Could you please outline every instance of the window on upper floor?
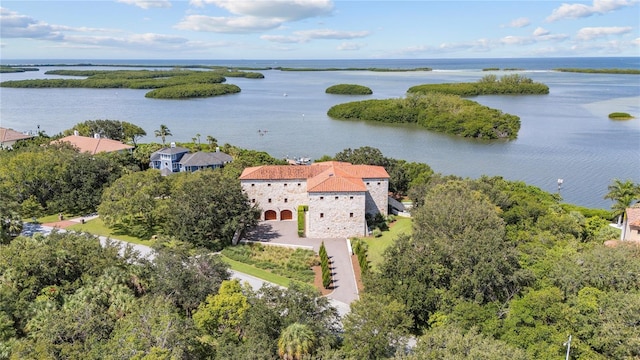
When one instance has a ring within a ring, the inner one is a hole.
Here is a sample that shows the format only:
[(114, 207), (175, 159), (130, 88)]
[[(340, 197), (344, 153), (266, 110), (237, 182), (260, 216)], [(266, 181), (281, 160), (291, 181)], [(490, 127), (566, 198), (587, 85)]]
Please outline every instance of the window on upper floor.
[(270, 197), (268, 200), (268, 203), (271, 203), (272, 201), (272, 200)]
[(324, 213), (320, 213), (320, 218), (324, 218)]

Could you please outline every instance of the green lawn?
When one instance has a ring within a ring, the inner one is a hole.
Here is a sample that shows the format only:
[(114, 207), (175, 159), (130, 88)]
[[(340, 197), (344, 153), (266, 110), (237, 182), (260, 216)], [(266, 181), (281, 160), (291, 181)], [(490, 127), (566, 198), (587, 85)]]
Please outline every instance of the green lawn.
[[(47, 223), (58, 222), (59, 220), (59, 214), (52, 214), (54, 215), (49, 215), (41, 217), (36, 219), (38, 223), (42, 224)], [(72, 218), (70, 214), (63, 214), (64, 218), (62, 219), (65, 220)], [(25, 218), (24, 217), (23, 222), (33, 222), (33, 218)]]
[(373, 269), (378, 268), (376, 267), (383, 262), (383, 253), (387, 247), (391, 245), (396, 238), (401, 234), (411, 234), (412, 230), (412, 222), (410, 218), (398, 217), (395, 223), (390, 227), (389, 231), (384, 231), (381, 237), (375, 238), (373, 237), (361, 238), (368, 246), (368, 259)]
[(80, 232), (86, 232), (94, 235), (105, 236), (114, 239), (122, 240), (127, 242), (149, 246), (153, 245), (153, 241), (149, 239), (143, 239), (128, 235), (119, 233), (107, 227), (100, 218), (98, 218), (85, 222), (85, 224), (77, 224), (68, 227), (65, 229)]

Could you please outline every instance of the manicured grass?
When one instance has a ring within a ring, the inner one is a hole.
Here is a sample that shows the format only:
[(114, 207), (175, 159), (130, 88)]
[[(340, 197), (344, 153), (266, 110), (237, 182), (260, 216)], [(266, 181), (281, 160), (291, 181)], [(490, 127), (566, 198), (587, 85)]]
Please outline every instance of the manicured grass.
[[(59, 214), (52, 214), (54, 215), (49, 215), (41, 217), (36, 219), (38, 223), (42, 224), (47, 223), (59, 222)], [(73, 215), (68, 214), (63, 214), (63, 220), (67, 220), (73, 217), (71, 216)], [(25, 218), (24, 217), (23, 222), (33, 222), (33, 218)]]
[(265, 270), (260, 269), (254, 266), (237, 261), (231, 259), (223, 255), (221, 255), (222, 260), (230, 266), (233, 270), (256, 277), (258, 278), (287, 288), (292, 280), (287, 278), (270, 272)]
[(122, 240), (127, 242), (149, 246), (153, 245), (153, 241), (149, 239), (143, 239), (119, 233), (107, 227), (100, 218), (97, 218), (92, 220), (84, 222), (86, 224), (77, 224), (68, 227), (65, 229), (80, 232), (86, 232), (94, 235), (105, 236), (114, 239)]
[(383, 259), (383, 253), (393, 242), (399, 235), (403, 233), (408, 235), (412, 233), (412, 222), (410, 218), (397, 217), (396, 222), (392, 225), (388, 231), (384, 231), (381, 237), (375, 238), (373, 237), (361, 238), (368, 246), (368, 259), (372, 268), (376, 269), (378, 265), (382, 263)]

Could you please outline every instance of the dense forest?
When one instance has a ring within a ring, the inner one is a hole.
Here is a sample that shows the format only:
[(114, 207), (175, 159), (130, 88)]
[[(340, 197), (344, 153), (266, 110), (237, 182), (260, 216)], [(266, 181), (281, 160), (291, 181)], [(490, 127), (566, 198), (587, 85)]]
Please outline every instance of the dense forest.
[[(609, 225), (640, 199), (640, 186), (630, 181), (614, 180), (606, 196), (613, 200), (612, 210), (588, 209), (562, 202), (560, 196), (523, 183), (496, 177), (464, 178), (434, 173), (428, 165), (385, 157), (377, 148), (348, 149), (323, 159), (384, 166), (390, 175), (390, 189), (395, 197), (413, 200), (411, 232), (398, 235), (383, 252), (382, 260), (362, 274), (365, 290), (343, 318), (316, 289), (293, 282), (287, 289), (270, 285), (257, 290), (231, 279), (228, 267), (214, 251), (230, 247), (234, 232), (255, 225), (255, 211), (239, 187), (238, 176), (245, 166), (283, 163), (270, 155), (225, 144), (221, 148), (235, 159), (226, 168), (162, 177), (154, 170), (146, 170), (149, 154), (161, 144), (138, 144), (133, 154), (82, 154), (69, 146), (47, 145), (51, 139), (43, 134), (13, 150), (0, 150), (0, 218), (2, 222), (0, 257), (0, 359), (117, 359), (384, 359), (547, 359), (564, 357), (570, 335), (570, 359), (638, 359), (640, 351), (640, 246), (615, 242), (616, 246), (604, 246), (605, 241), (619, 238), (621, 231)], [(145, 258), (115, 242), (101, 243), (91, 234), (54, 232), (50, 235), (19, 236), (23, 220), (62, 212), (81, 215), (97, 211), (107, 225), (131, 236), (155, 236), (153, 258)], [(75, 126), (109, 129), (108, 122), (90, 121)], [(211, 136), (208, 145), (190, 144), (195, 151), (217, 145)]]

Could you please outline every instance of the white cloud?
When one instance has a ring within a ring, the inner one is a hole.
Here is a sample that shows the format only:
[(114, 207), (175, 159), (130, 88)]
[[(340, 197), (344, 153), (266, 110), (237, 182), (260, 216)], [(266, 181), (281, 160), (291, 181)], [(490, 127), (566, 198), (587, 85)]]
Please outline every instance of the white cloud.
[(235, 17), (215, 17), (200, 15), (189, 15), (183, 19), (180, 23), (176, 24), (175, 28), (182, 30), (186, 30), (206, 32), (225, 33), (251, 33), (274, 29), (278, 27), (282, 24), (282, 20), (278, 19), (260, 18), (251, 16)]
[(227, 0), (197, 0), (191, 2), (193, 5), (200, 6), (207, 4), (211, 4), (224, 9), (235, 15), (244, 16), (251, 16), (263, 18), (277, 18), (286, 21), (294, 21), (321, 16), (328, 15), (333, 11), (333, 2), (330, 0), (269, 0), (249, 1)]
[(272, 42), (281, 43), (303, 43), (307, 41), (307, 39), (300, 37), (293, 36), (271, 35), (261, 35), (260, 39)]
[(535, 42), (532, 38), (528, 37), (511, 36), (507, 36), (500, 39), (500, 43), (506, 45), (525, 45), (530, 44)]
[(515, 19), (510, 22), (506, 27), (519, 28), (521, 28), (527, 26), (531, 23), (529, 19), (525, 17), (520, 17), (522, 18)]
[(602, 14), (616, 10), (620, 8), (633, 6), (637, 4), (639, 0), (594, 0), (591, 6), (579, 3), (569, 4), (564, 3), (558, 8), (554, 9), (551, 15), (545, 20), (548, 22), (552, 22), (564, 19), (574, 19), (588, 17), (597, 14)]
[(349, 39), (360, 38), (368, 36), (371, 33), (368, 31), (339, 31), (327, 29), (317, 29), (315, 30), (309, 30), (297, 31), (293, 33), (295, 34), (308, 39)]
[(368, 36), (371, 32), (367, 31), (339, 31), (327, 29), (318, 29), (314, 30), (295, 31), (292, 36), (274, 35), (262, 35), (260, 38), (267, 41), (279, 43), (304, 43), (318, 39), (349, 39), (360, 38)]
[(590, 40), (596, 38), (605, 37), (611, 35), (618, 35), (628, 33), (632, 31), (632, 27), (588, 27), (580, 29), (577, 33), (576, 38), (580, 40)]
[(342, 42), (336, 49), (339, 51), (353, 51), (362, 49), (362, 48), (366, 45), (357, 43), (349, 42)]
[(3, 38), (42, 38), (51, 39), (58, 38), (62, 35), (54, 29), (51, 25), (36, 20), (28, 16), (22, 15), (4, 8), (0, 8), (0, 32)]
[(226, 33), (244, 33), (259, 32), (277, 28), (288, 22), (329, 15), (333, 10), (333, 2), (329, 0), (289, 0), (249, 1), (215, 0), (191, 0), (191, 5), (202, 7), (206, 5), (214, 5), (230, 12), (235, 16), (221, 17), (212, 17), (201, 15), (189, 15), (176, 25), (177, 29)]
[(541, 27), (539, 27), (535, 29), (533, 33), (534, 36), (541, 36), (548, 35), (549, 33), (549, 31)]
[(638, 38), (637, 38), (631, 41), (631, 44), (638, 46), (640, 46), (640, 37)]
[(122, 3), (129, 5), (133, 5), (139, 7), (143, 9), (158, 8), (169, 8), (172, 6), (169, 0), (116, 0), (117, 2)]

